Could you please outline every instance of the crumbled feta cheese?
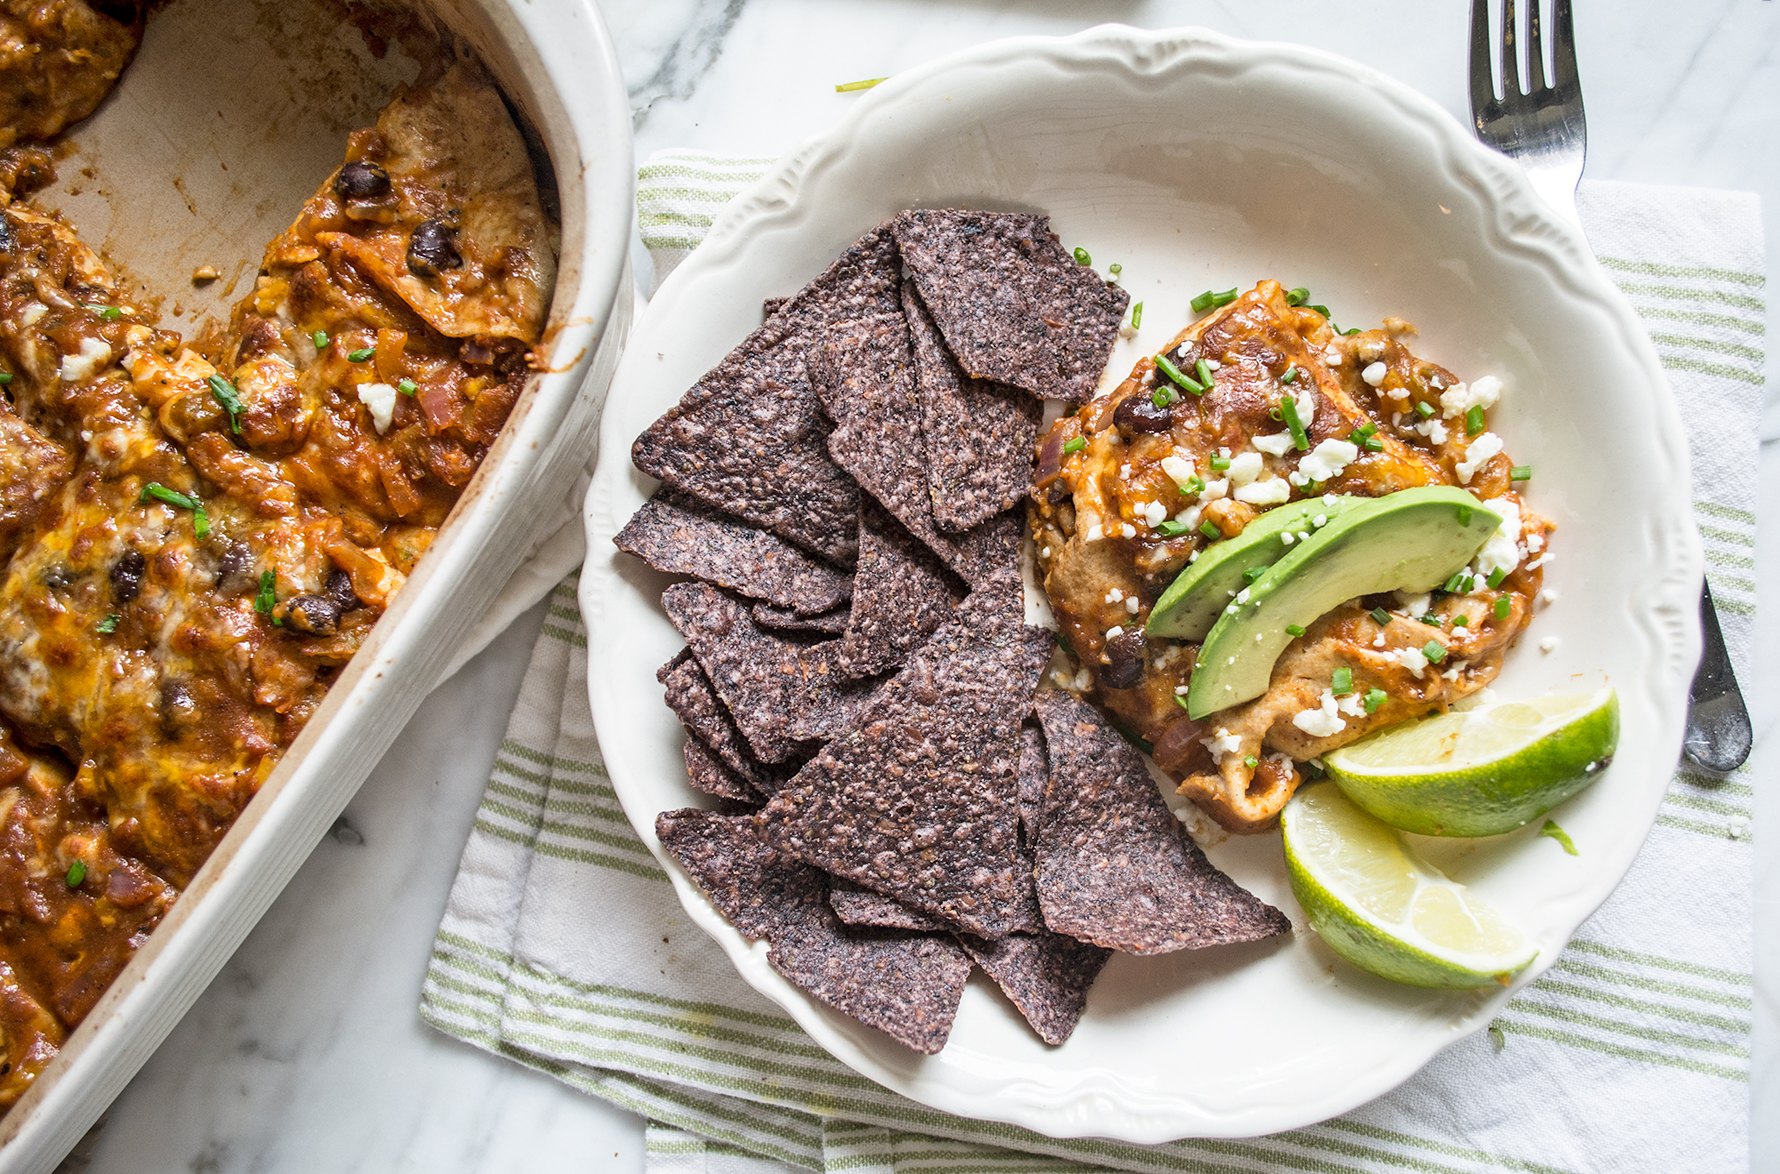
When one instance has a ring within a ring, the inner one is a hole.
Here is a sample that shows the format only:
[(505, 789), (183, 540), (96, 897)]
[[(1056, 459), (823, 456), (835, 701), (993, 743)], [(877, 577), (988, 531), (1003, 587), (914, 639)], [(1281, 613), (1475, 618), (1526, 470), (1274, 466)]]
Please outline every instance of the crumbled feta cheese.
[(1211, 755), (1215, 764), (1221, 766), (1225, 759), (1239, 754), (1242, 747), (1241, 739), (1225, 728), (1219, 727), (1212, 736), (1200, 739), (1201, 743)]
[(1160, 501), (1152, 501), (1141, 505), (1140, 510), (1146, 523), (1152, 528), (1158, 526), (1169, 517), (1167, 509)]
[(1315, 392), (1308, 379), (1297, 381), (1293, 386), (1293, 397), (1300, 421), (1305, 429), (1310, 429), (1315, 419), (1317, 403)]
[(1084, 541), (1089, 542), (1101, 541), (1105, 537), (1101, 524), (1095, 523), (1088, 528), (1084, 535)]
[(1322, 441), (1300, 461), (1299, 470), (1313, 481), (1327, 481), (1338, 475), (1358, 456), (1359, 450), (1355, 443), (1337, 438), (1329, 438)]
[(1074, 675), (1073, 686), (1077, 691), (1084, 692), (1092, 686), (1092, 677), (1088, 669), (1083, 667)]
[(1427, 613), (1431, 603), (1431, 593), (1427, 592), (1420, 593), (1402, 590), (1396, 590), (1394, 596), (1403, 612), (1413, 618), (1418, 618)]
[(1559, 593), (1556, 589), (1546, 588), (1541, 591), (1540, 596), (1541, 602), (1546, 605), (1550, 605), (1556, 602), (1560, 598)]
[(1202, 502), (1211, 502), (1228, 496), (1229, 488), (1229, 481), (1225, 478), (1208, 481), (1200, 496)]
[(1265, 454), (1273, 456), (1282, 456), (1294, 446), (1289, 431), (1275, 434), (1254, 437), (1251, 442), (1254, 448)]
[(1257, 505), (1276, 505), (1285, 503), (1290, 499), (1291, 491), (1287, 481), (1278, 477), (1269, 477), (1264, 480), (1252, 482), (1237, 489), (1234, 495), (1236, 500)]
[(1345, 729), (1347, 722), (1339, 715), (1337, 701), (1330, 690), (1324, 689), (1318, 708), (1303, 710), (1293, 716), (1292, 721), (1294, 726), (1313, 737), (1331, 737)]
[(1233, 458), (1227, 472), (1227, 476), (1232, 485), (1239, 488), (1254, 481), (1263, 471), (1263, 456), (1257, 451), (1244, 451)]
[(1177, 696), (1184, 696), (1188, 694), (1190, 690), (1190, 687), (1186, 685), (1182, 685), (1174, 687), (1174, 694)]
[(1131, 477), (1131, 467), (1129, 463), (1125, 463), (1120, 466), (1119, 476), (1123, 480), (1129, 480)]
[(1384, 352), (1384, 342), (1377, 338), (1366, 338), (1357, 345), (1356, 350), (1360, 357), (1368, 362), (1380, 360)]
[(88, 337), (82, 340), (78, 353), (62, 356), (59, 369), (60, 377), (65, 382), (81, 382), (89, 379), (113, 356), (109, 345), (102, 339)]
[(1234, 598), (1235, 604), (1239, 605), (1248, 602), (1251, 594), (1249, 587), (1245, 586), (1237, 592)]
[(1376, 388), (1380, 387), (1383, 383), (1387, 373), (1387, 367), (1380, 361), (1374, 361), (1364, 368), (1361, 373), (1362, 380), (1370, 386)]
[(1329, 345), (1322, 354), (1322, 360), (1328, 367), (1338, 367), (1341, 363), (1343, 358), (1340, 349), (1333, 345)]
[(1126, 609), (1130, 614), (1135, 615), (1139, 612), (1141, 604), (1140, 599), (1134, 595), (1126, 598), (1124, 602)]
[(1048, 559), (1052, 556), (1052, 548), (1048, 545), (1041, 549), (1041, 557)]
[(1122, 523), (1120, 527), (1120, 532), (1123, 537), (1128, 539), (1136, 537), (1136, 531), (1135, 526), (1130, 523)]
[(47, 307), (44, 303), (33, 302), (28, 304), (21, 313), (19, 318), (21, 325), (28, 328), (36, 326), (40, 322), (47, 312)]
[(1496, 433), (1486, 431), (1475, 437), (1468, 447), (1464, 458), (1455, 464), (1454, 470), (1461, 484), (1469, 484), (1473, 476), (1483, 464), (1502, 451), (1504, 443)]
[(1486, 505), (1502, 517), (1501, 524), (1485, 543), (1471, 564), (1473, 575), (1485, 580), (1496, 569), (1511, 573), (1518, 565), (1521, 557), (1520, 542), (1522, 525), (1518, 504), (1510, 498), (1487, 500)]
[(1414, 430), (1435, 445), (1440, 445), (1445, 443), (1448, 437), (1448, 432), (1444, 423), (1438, 418), (1431, 417), (1414, 423)]
[(1160, 461), (1160, 466), (1165, 474), (1179, 487), (1185, 487), (1195, 475), (1195, 467), (1192, 461), (1171, 453)]
[(1536, 532), (1525, 537), (1525, 544), (1526, 550), (1530, 553), (1537, 553), (1543, 549), (1545, 544), (1545, 540), (1543, 534)]
[(1281, 534), (1281, 541), (1283, 546), (1289, 547), (1297, 540), (1295, 534), (1288, 530)]
[(1375, 636), (1372, 643), (1375, 648), (1384, 648), (1386, 644), (1386, 637), (1382, 628)]
[(1543, 654), (1548, 654), (1554, 651), (1559, 645), (1559, 639), (1556, 637), (1546, 637), (1541, 639), (1538, 645), (1539, 651)]
[(1442, 392), (1439, 398), (1443, 416), (1449, 419), (1464, 416), (1473, 407), (1488, 409), (1499, 400), (1502, 386), (1500, 380), (1493, 376), (1484, 376), (1468, 384), (1461, 382)]
[(1549, 552), (1525, 564), (1529, 570), (1536, 570), (1544, 565), (1555, 556)]
[(369, 409), (375, 428), (379, 434), (385, 433), (391, 425), (398, 392), (393, 386), (386, 383), (370, 382), (358, 385), (357, 390), (358, 399)]
[(1365, 716), (1364, 700), (1358, 690), (1353, 690), (1344, 696), (1338, 699), (1337, 706), (1339, 712), (1345, 716), (1358, 717)]
[(1393, 650), (1389, 655), (1400, 664), (1407, 669), (1418, 679), (1422, 678), (1428, 663), (1427, 658), (1421, 649), (1412, 647)]
[(1196, 529), (1200, 523), (1202, 512), (1201, 508), (1197, 506), (1190, 506), (1175, 514), (1175, 520), (1190, 530)]
[(1121, 589), (1114, 587), (1108, 591), (1103, 600), (1109, 604), (1116, 604), (1122, 602), (1124, 598), (1124, 593)]
[(1120, 637), (1123, 633), (1123, 628), (1117, 624), (1106, 630), (1105, 639), (1111, 641)]
[(1205, 361), (1208, 369), (1214, 371), (1221, 369), (1222, 363), (1217, 359), (1208, 357)]
[(1312, 528), (1319, 529), (1326, 525), (1328, 521), (1327, 515), (1320, 513), (1312, 517)]

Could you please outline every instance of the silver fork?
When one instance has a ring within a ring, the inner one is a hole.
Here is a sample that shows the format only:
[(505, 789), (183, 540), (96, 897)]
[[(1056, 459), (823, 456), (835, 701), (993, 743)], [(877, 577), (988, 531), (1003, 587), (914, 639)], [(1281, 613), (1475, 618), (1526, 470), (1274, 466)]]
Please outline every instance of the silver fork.
[[(1471, 0), (1470, 99), (1474, 131), (1483, 143), (1521, 163), (1535, 191), (1556, 211), (1580, 229), (1574, 198), (1587, 155), (1585, 114), (1576, 67), (1570, 0), (1553, 0), (1549, 31), (1542, 17), (1540, 0), (1529, 0), (1526, 27), (1526, 67), (1523, 81), (1515, 0), (1504, 0), (1499, 37), (1491, 35), (1490, 0)], [(1690, 706), (1683, 746), (1684, 757), (1710, 772), (1726, 773), (1743, 764), (1752, 746), (1752, 730), (1744, 698), (1739, 691), (1708, 586), (1701, 584), (1703, 652), (1690, 692)], [(1548, 40), (1551, 60), (1545, 63)]]

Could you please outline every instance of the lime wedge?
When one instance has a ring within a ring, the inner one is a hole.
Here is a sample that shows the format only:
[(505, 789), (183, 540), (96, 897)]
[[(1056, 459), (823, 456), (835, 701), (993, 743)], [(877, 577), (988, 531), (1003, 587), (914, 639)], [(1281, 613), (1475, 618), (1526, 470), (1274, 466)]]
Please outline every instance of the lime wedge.
[(1399, 834), (1350, 803), (1336, 786), (1314, 785), (1300, 789), (1282, 812), (1281, 827), (1290, 883), (1313, 928), (1338, 955), (1365, 971), (1406, 985), (1441, 988), (1470, 988), (1506, 983), (1538, 954), (1528, 938), (1495, 910), (1412, 854)]
[(1553, 693), (1527, 701), (1504, 702), (1437, 715), (1391, 728), (1324, 756), (1329, 775), (1352, 801), (1394, 827), (1427, 835), (1484, 836), (1509, 832), (1542, 815), (1592, 782), (1612, 759), (1619, 728), (1617, 696), (1610, 687), (1590, 693)]

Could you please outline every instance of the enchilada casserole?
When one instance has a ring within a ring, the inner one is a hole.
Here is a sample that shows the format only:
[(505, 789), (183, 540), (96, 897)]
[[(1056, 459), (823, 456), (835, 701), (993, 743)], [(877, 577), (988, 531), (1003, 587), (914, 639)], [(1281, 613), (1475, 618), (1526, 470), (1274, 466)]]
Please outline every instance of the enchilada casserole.
[[(162, 917), (260, 787), (395, 595), (485, 456), (524, 385), (553, 284), (554, 250), (530, 156), (500, 95), (476, 63), (459, 59), (395, 98), (371, 128), (352, 134), (342, 163), (266, 250), (257, 281), (214, 337), (194, 346), (156, 325), (66, 224), (15, 200), (0, 205), (0, 732), (0, 1107), (16, 1100)], [(15, 88), (0, 104), (30, 101)]]

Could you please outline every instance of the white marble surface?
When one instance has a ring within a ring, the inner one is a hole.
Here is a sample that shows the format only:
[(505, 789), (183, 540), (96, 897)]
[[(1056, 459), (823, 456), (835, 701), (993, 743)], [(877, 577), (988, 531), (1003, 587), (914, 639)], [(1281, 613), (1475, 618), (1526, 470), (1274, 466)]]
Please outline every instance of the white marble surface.
[[(418, 717), (247, 943), (68, 1163), (67, 1170), (232, 1172), (640, 1170), (640, 1121), (431, 1032), (417, 1020), (416, 999), (433, 931), (539, 617), (534, 612), (443, 688)], [(1306, 42), (1355, 58), (1406, 80), (1458, 114), (1464, 112), (1465, 5), (1458, 0), (1152, 0), (608, 0), (605, 6), (632, 89), (639, 155), (674, 144), (771, 155), (823, 129), (855, 99), (832, 93), (834, 82), (881, 76), (984, 39), (1027, 33), (1062, 33), (1113, 20), (1149, 27), (1196, 23), (1241, 36)], [(1770, 273), (1780, 269), (1780, 4), (1767, 0), (1620, 0), (1579, 5), (1578, 35), (1589, 114), (1591, 176), (1753, 189), (1764, 197)], [(1780, 854), (1764, 850), (1758, 880), (1755, 1170), (1780, 1166)], [(1762, 475), (1766, 498), (1780, 498), (1780, 363), (1769, 353)], [(1780, 589), (1769, 593), (1757, 633), (1764, 663), (1780, 663)], [(1768, 732), (1780, 701), (1780, 671), (1754, 683), (1758, 732)], [(1780, 825), (1780, 792), (1758, 785), (1758, 846)], [(1780, 585), (1772, 518), (1762, 518), (1758, 580)], [(1765, 784), (1780, 754), (1770, 737), (1758, 742), (1758, 778)], [(1770, 337), (1780, 337), (1780, 316), (1771, 312)]]

